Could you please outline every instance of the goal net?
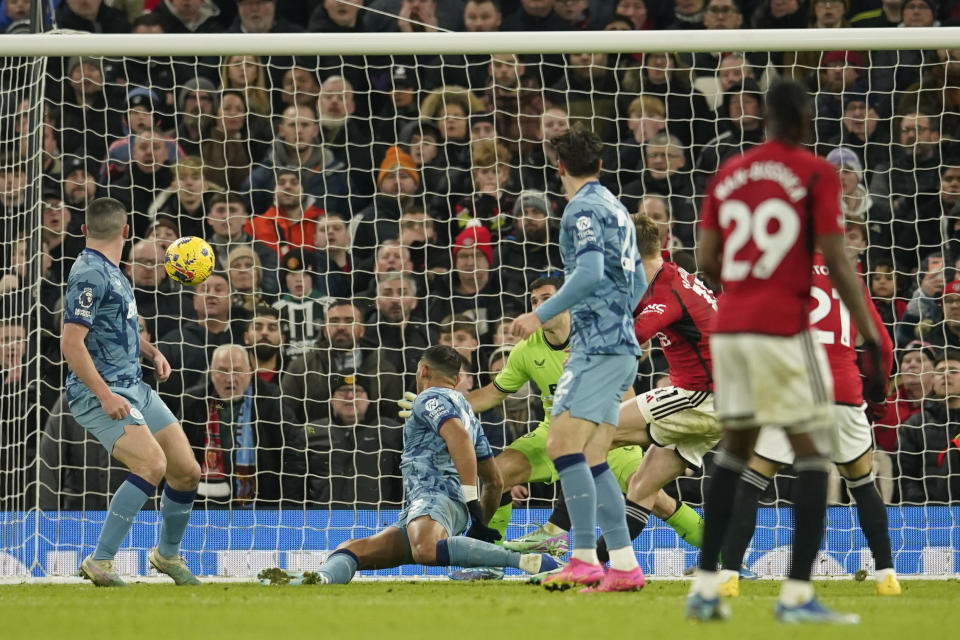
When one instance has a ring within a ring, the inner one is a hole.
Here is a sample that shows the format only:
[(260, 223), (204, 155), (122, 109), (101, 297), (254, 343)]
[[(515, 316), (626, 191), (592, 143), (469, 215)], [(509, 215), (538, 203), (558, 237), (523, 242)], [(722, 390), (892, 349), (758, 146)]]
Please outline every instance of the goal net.
[[(510, 356), (509, 320), (530, 308), (529, 288), (539, 278), (563, 274), (556, 240), (564, 199), (549, 138), (578, 123), (597, 132), (607, 144), (601, 179), (632, 212), (644, 211), (660, 224), (664, 255), (695, 273), (696, 220), (705, 185), (721, 163), (763, 141), (763, 91), (775, 77), (790, 75), (807, 84), (816, 104), (814, 149), (837, 166), (844, 186), (843, 206), (849, 221), (861, 221), (859, 263), (898, 349), (891, 401), (875, 425), (877, 482), (888, 506), (897, 571), (904, 574), (956, 574), (960, 484), (960, 422), (955, 416), (953, 377), (933, 372), (943, 347), (960, 346), (957, 243), (960, 238), (960, 105), (960, 35), (947, 28), (923, 40), (905, 30), (844, 32), (800, 31), (699, 34), (696, 44), (670, 32), (628, 36), (620, 32), (490, 35), (222, 37), (19, 35), (0, 43), (0, 157), (2, 212), (0, 455), (0, 575), (16, 579), (72, 575), (96, 541), (107, 501), (127, 473), (73, 418), (67, 406), (59, 338), (66, 275), (81, 249), (85, 206), (95, 197), (112, 196), (130, 208), (130, 238), (121, 268), (134, 285), (142, 333), (160, 347), (175, 371), (164, 383), (145, 362), (144, 375), (178, 417), (202, 468), (201, 488), (182, 550), (192, 570), (203, 575), (248, 576), (267, 566), (314, 569), (338, 543), (389, 526), (402, 506), (400, 397), (413, 389), (417, 358), (429, 344), (451, 344), (470, 362), (464, 389), (490, 385)], [(765, 494), (748, 561), (761, 574), (785, 575), (792, 522), (790, 469)], [(872, 565), (851, 501), (837, 476), (819, 573), (842, 576)], [(531, 432), (543, 417), (542, 389), (527, 383), (479, 417), (496, 452)], [(163, 252), (173, 239), (204, 236), (216, 252), (216, 274), (196, 289), (178, 286), (165, 274)], [(642, 567), (653, 576), (681, 576), (698, 552), (658, 520), (635, 543)], [(121, 573), (144, 576), (160, 523), (151, 500), (117, 557)], [(508, 538), (518, 537), (546, 521), (556, 485), (519, 484)], [(635, 392), (646, 392), (670, 380), (657, 338), (640, 360)], [(666, 488), (670, 494), (699, 509), (712, 462)], [(439, 571), (406, 566), (377, 576), (439, 576)], [(54, 52), (62, 57), (10, 57)]]

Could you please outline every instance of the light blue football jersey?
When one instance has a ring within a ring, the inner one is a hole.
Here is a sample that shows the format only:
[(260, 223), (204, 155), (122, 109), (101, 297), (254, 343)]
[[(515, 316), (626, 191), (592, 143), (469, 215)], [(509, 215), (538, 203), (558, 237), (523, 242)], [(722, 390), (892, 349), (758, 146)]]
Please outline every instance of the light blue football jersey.
[[(64, 301), (64, 323), (78, 323), (90, 328), (84, 341), (98, 372), (108, 385), (129, 385), (142, 379), (138, 314), (133, 289), (121, 270), (98, 251), (87, 248), (81, 252), (69, 273)], [(67, 388), (84, 385), (70, 369), (67, 381)]]
[(647, 285), (636, 241), (633, 222), (626, 209), (610, 191), (597, 182), (590, 182), (583, 186), (567, 204), (562, 217), (559, 243), (567, 278), (574, 272), (577, 257), (588, 251), (603, 252), (604, 270), (602, 282), (585, 298), (571, 308), (571, 352), (592, 355), (640, 355), (641, 351), (633, 327), (633, 312), (646, 289)]
[(404, 443), (401, 465), (405, 491), (408, 504), (424, 493), (441, 493), (457, 501), (463, 501), (460, 478), (446, 445), (438, 430), (450, 418), (458, 418), (467, 430), (474, 447), (478, 462), (492, 457), (492, 450), (479, 421), (462, 394), (456, 390), (442, 387), (431, 387), (418, 394), (413, 406), (411, 415), (406, 421), (404, 427)]

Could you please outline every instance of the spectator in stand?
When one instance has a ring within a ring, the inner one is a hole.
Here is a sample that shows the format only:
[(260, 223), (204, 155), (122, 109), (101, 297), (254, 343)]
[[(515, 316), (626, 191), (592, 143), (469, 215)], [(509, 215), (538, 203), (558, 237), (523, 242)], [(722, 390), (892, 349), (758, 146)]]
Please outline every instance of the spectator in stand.
[(588, 0), (560, 0), (554, 3), (554, 11), (560, 19), (564, 22), (567, 29), (574, 30), (586, 30), (595, 28), (597, 24), (589, 9), (589, 4)]
[(896, 99), (897, 113), (908, 113), (913, 111), (931, 114), (939, 114), (941, 118), (941, 130), (946, 133), (960, 131), (960, 91), (956, 90), (960, 87), (960, 48), (937, 51), (939, 63), (931, 65), (919, 81), (906, 89)]
[(23, 213), (28, 207), (26, 200), (27, 174), (24, 166), (18, 163), (13, 166), (7, 166), (0, 169), (0, 216), (5, 218), (12, 219)]
[(473, 194), (462, 199), (454, 206), (450, 236), (455, 235), (475, 221), (485, 226), (499, 236), (507, 234), (512, 230), (513, 222), (511, 215), (519, 188), (518, 184), (519, 180), (511, 166), (512, 156), (505, 146), (490, 140), (473, 143), (472, 177), (473, 181)]
[[(129, 135), (116, 141), (109, 147), (106, 159), (99, 173), (101, 183), (111, 182), (119, 179), (127, 172), (131, 157), (131, 150), (133, 138), (136, 134), (161, 130), (161, 117), (157, 110), (160, 103), (158, 95), (153, 90), (137, 87), (127, 93), (127, 110), (123, 118), (124, 127)], [(183, 153), (176, 141), (168, 138), (168, 157), (172, 160), (181, 158)]]
[(306, 471), (303, 430), (292, 425), (293, 412), (274, 385), (262, 382), (253, 372), (246, 349), (236, 344), (225, 344), (214, 349), (208, 375), (204, 375), (200, 383), (187, 390), (181, 403), (184, 431), (201, 466), (201, 477), (197, 496), (198, 502), (209, 508), (302, 508), (304, 475)]
[(499, 0), (467, 0), (464, 4), (463, 20), (465, 32), (492, 32), (500, 30), (503, 18)]
[[(724, 60), (731, 56), (737, 56), (739, 64), (733, 65), (730, 60), (727, 65), (739, 67), (739, 76), (735, 82), (730, 82), (727, 87), (721, 87), (725, 93), (731, 85), (743, 82), (743, 69), (747, 69), (751, 75), (757, 76), (767, 65), (769, 57), (767, 53), (750, 53), (746, 54), (730, 53), (695, 52), (697, 53), (677, 53), (678, 58), (683, 66), (691, 67), (695, 76), (710, 76), (717, 74), (720, 78)], [(703, 27), (707, 30), (733, 30), (743, 28), (743, 16), (740, 3), (736, 0), (707, 0), (703, 14)]]
[(672, 226), (672, 221), (667, 198), (655, 195), (647, 195), (640, 199), (637, 205), (637, 215), (645, 215), (657, 224), (663, 258), (668, 261), (676, 261), (678, 254), (682, 252), (683, 246), (673, 233)]
[[(421, 181), (425, 185), (424, 196), (428, 210), (446, 211), (448, 207), (448, 197), (450, 190), (448, 175), (450, 168), (444, 165), (445, 156), (441, 156), (441, 135), (438, 129), (432, 124), (423, 120), (408, 124), (406, 128), (400, 132), (400, 148), (410, 155)], [(455, 173), (459, 176), (460, 170), (456, 169)]]
[(886, 207), (875, 202), (863, 183), (863, 170), (857, 155), (853, 150), (839, 146), (827, 155), (827, 161), (835, 167), (841, 182), (842, 192), (841, 207), (846, 217), (862, 220), (866, 225), (864, 229), (872, 255), (889, 257), (890, 253), (890, 218), (889, 211)]
[(181, 237), (177, 220), (166, 215), (160, 214), (149, 227), (144, 239), (150, 241), (157, 243), (161, 250), (165, 252), (171, 244)]
[[(940, 181), (940, 168), (943, 158), (941, 151), (940, 119), (923, 113), (909, 112), (894, 121), (898, 144), (894, 145), (892, 159), (885, 171), (878, 172), (869, 185), (871, 194), (881, 200), (889, 202), (894, 218), (905, 221), (918, 217), (915, 213), (922, 197), (938, 193)], [(890, 242), (888, 237), (883, 244), (889, 246)], [(878, 242), (871, 238), (871, 244)]]
[(158, 342), (158, 347), (170, 363), (173, 371), (170, 377), (160, 388), (167, 402), (176, 402), (185, 389), (195, 386), (202, 381), (204, 372), (209, 371), (213, 350), (218, 346), (236, 342), (230, 316), (230, 288), (228, 278), (220, 272), (214, 272), (203, 282), (196, 286), (192, 301), (195, 319), (181, 318), (180, 327), (169, 332)]
[[(351, 198), (366, 198), (373, 194), (373, 185), (370, 177), (372, 168), (371, 135), (369, 120), (356, 116), (356, 105), (353, 86), (350, 81), (341, 76), (331, 76), (322, 82), (317, 105), (317, 113), (320, 126), (320, 137), (325, 148), (332, 151), (337, 167), (342, 166), (343, 178), (349, 181)], [(328, 180), (333, 176), (329, 175), (339, 169), (327, 169), (325, 173)]]
[[(409, 250), (401, 245), (397, 238), (391, 238), (382, 242), (375, 251), (375, 257), (372, 264), (364, 264), (361, 271), (372, 275), (367, 286), (360, 290), (357, 295), (360, 300), (362, 306), (368, 306), (368, 301), (372, 306), (372, 302), (376, 297), (377, 281), (379, 277), (389, 272), (401, 272), (412, 275), (414, 267)], [(424, 284), (418, 277), (418, 289)]]
[(666, 107), (667, 131), (679, 137), (685, 146), (705, 144), (717, 134), (711, 111), (703, 95), (694, 89), (684, 77), (675, 71), (677, 65), (673, 53), (652, 53), (644, 56), (643, 65), (635, 69), (628, 70), (624, 75), (621, 92), (634, 92), (638, 94), (655, 96), (663, 101)]
[(844, 94), (843, 99), (844, 109), (840, 134), (823, 145), (818, 153), (824, 156), (833, 148), (841, 146), (849, 148), (856, 152), (865, 171), (868, 185), (876, 172), (889, 164), (890, 154), (890, 135), (888, 126), (880, 126), (882, 105), (877, 94), (872, 92), (867, 95), (861, 86)]
[(666, 129), (666, 107), (661, 99), (651, 96), (639, 96), (629, 103), (625, 125), (620, 133), (620, 144), (607, 146), (601, 167), (601, 182), (615, 194), (620, 193), (625, 185), (636, 180), (640, 179), (644, 164), (643, 149), (647, 142)]
[(86, 209), (89, 203), (95, 199), (98, 186), (96, 178), (97, 173), (90, 159), (80, 156), (69, 154), (64, 154), (63, 159), (62, 187), (64, 198), (64, 203), (71, 212), (71, 224), (69, 228), (71, 233), (80, 235)]
[(520, 0), (519, 5), (514, 12), (504, 18), (501, 25), (500, 31), (561, 31), (570, 28), (554, 10), (556, 0)]
[(95, 33), (130, 33), (130, 25), (124, 13), (118, 9), (109, 6), (101, 0), (65, 0), (56, 11), (56, 22), (58, 28)]
[(625, 186), (621, 199), (629, 211), (636, 211), (640, 198), (646, 195), (661, 195), (669, 200), (673, 221), (673, 231), (685, 246), (694, 247), (694, 225), (696, 221), (696, 209), (694, 205), (695, 190), (691, 172), (686, 169), (687, 159), (678, 137), (662, 133), (653, 138), (646, 147), (644, 172), (641, 179)]
[(437, 27), (443, 30), (457, 31), (462, 29), (462, 3), (456, 0), (374, 0), (370, 3), (371, 11), (364, 12), (363, 23), (365, 32), (414, 32), (435, 31)]
[(882, 0), (880, 7), (854, 15), (851, 19), (852, 26), (857, 27), (882, 27), (890, 28), (897, 27), (903, 20), (902, 14), (903, 0)]
[(224, 30), (217, 19), (222, 11), (213, 0), (162, 0), (151, 11), (160, 18), (164, 33), (216, 33)]
[(211, 231), (205, 236), (214, 251), (217, 265), (229, 265), (229, 252), (240, 246), (248, 246), (253, 248), (260, 262), (264, 275), (261, 285), (264, 293), (275, 294), (280, 289), (276, 274), (276, 269), (278, 258), (277, 253), (270, 246), (260, 243), (255, 243), (252, 237), (244, 229), (250, 219), (247, 199), (236, 194), (228, 193), (214, 193), (208, 198), (206, 222)]
[(898, 267), (905, 270), (911, 269), (918, 259), (922, 259), (931, 254), (939, 254), (948, 249), (955, 250), (957, 245), (958, 225), (957, 219), (960, 214), (960, 166), (941, 164), (939, 168), (940, 178), (939, 188), (932, 194), (918, 194), (915, 209), (899, 208), (894, 225), (897, 250), (896, 259)]
[(281, 113), (288, 107), (293, 106), (308, 106), (311, 111), (315, 110), (320, 91), (320, 84), (316, 74), (316, 70), (308, 68), (299, 64), (295, 64), (284, 71), (279, 90), (274, 92), (274, 111)]
[[(235, 33), (272, 33), (277, 34), (302, 32), (304, 29), (299, 22), (289, 19), (289, 16), (279, 15), (276, 0), (237, 0), (237, 16), (229, 30)], [(261, 69), (261, 79), (264, 83), (259, 87), (279, 87), (282, 83), (283, 71), (294, 64), (294, 57), (278, 55), (264, 57)], [(260, 131), (262, 125), (269, 125), (269, 118), (254, 117), (250, 123), (254, 131)], [(260, 111), (260, 106), (251, 101), (248, 93), (247, 98), (251, 112), (269, 117), (269, 111)], [(285, 3), (289, 15), (292, 3)], [(226, 88), (230, 85), (221, 82), (221, 87)], [(312, 2), (303, 4), (312, 5)]]
[(153, 218), (164, 215), (176, 220), (178, 230), (184, 235), (204, 237), (208, 234), (204, 221), (208, 210), (206, 201), (216, 193), (223, 191), (223, 185), (210, 180), (205, 173), (203, 160), (197, 156), (188, 156), (181, 159), (176, 163), (173, 174), (174, 179), (168, 188), (158, 193), (147, 212)]
[(271, 303), (270, 299), (262, 294), (261, 283), (263, 279), (263, 270), (259, 258), (253, 248), (248, 245), (240, 245), (230, 251), (225, 265), (231, 289), (231, 308), (230, 313), (232, 319), (249, 319), (258, 306)]
[(453, 266), (449, 274), (435, 282), (431, 297), (434, 301), (428, 309), (428, 318), (432, 324), (440, 323), (447, 315), (469, 313), (478, 324), (479, 335), (486, 335), (492, 327), (490, 323), (502, 315), (502, 301), (500, 297), (500, 279), (497, 271), (493, 269), (494, 257), (490, 230), (478, 225), (467, 227), (457, 236), (452, 250)]
[(403, 500), (403, 490), (400, 466), (403, 443), (403, 426), (395, 420), (377, 415), (370, 396), (369, 379), (350, 373), (339, 373), (331, 376), (330, 417), (309, 422), (306, 427), (308, 470), (307, 500), (324, 508), (357, 509), (399, 508)]
[(905, 346), (900, 354), (899, 373), (895, 380), (893, 392), (887, 398), (884, 415), (874, 419), (874, 439), (878, 447), (889, 452), (897, 452), (897, 433), (899, 427), (920, 410), (922, 401), (933, 396), (935, 379), (934, 366), (935, 354), (933, 348), (925, 342), (914, 340)]
[[(883, 113), (892, 113), (894, 94), (906, 90), (920, 80), (923, 71), (938, 62), (938, 52), (932, 49), (920, 50), (901, 50), (874, 51), (871, 56), (870, 89), (884, 98)], [(902, 12), (903, 21), (899, 26), (905, 28), (928, 28), (940, 25), (936, 19), (937, 7), (936, 0), (904, 0)]]
[(865, 59), (860, 53), (851, 51), (830, 51), (823, 54), (818, 69), (815, 99), (815, 110), (816, 138), (817, 142), (830, 140), (840, 135), (843, 112), (843, 94), (862, 82), (866, 67)]
[(205, 136), (216, 124), (216, 113), (219, 107), (215, 87), (212, 81), (205, 77), (194, 77), (186, 80), (183, 84), (178, 86), (176, 104), (177, 108), (175, 129), (171, 134), (177, 141), (187, 155), (199, 156), (201, 145)]
[(280, 387), (283, 375), (282, 370), (286, 361), (282, 356), (283, 335), (280, 329), (279, 312), (275, 309), (266, 305), (258, 305), (254, 311), (243, 337), (244, 344), (249, 348), (251, 360), (254, 372), (261, 382), (267, 383)]
[(530, 284), (539, 278), (562, 275), (563, 269), (557, 241), (553, 241), (556, 231), (555, 225), (559, 212), (553, 208), (545, 193), (534, 191), (523, 191), (514, 205), (513, 216), (517, 221), (511, 234), (501, 239), (499, 244), (502, 261), (501, 274), (505, 296), (519, 296), (513, 306), (522, 307)]
[(922, 410), (911, 416), (899, 430), (900, 451), (899, 460), (901, 472), (901, 498), (904, 503), (925, 505), (955, 503), (960, 501), (960, 353), (950, 350), (934, 365), (937, 373), (934, 384), (937, 398), (926, 399), (923, 403)]
[(477, 388), (479, 381), (478, 377), (480, 373), (479, 364), (479, 355), (478, 351), (480, 343), (477, 333), (477, 323), (469, 314), (454, 314), (443, 319), (437, 330), (437, 344), (453, 347), (464, 361), (464, 368), (462, 372), (475, 378), (472, 388)]
[(896, 327), (907, 308), (907, 301), (899, 294), (903, 287), (901, 279), (894, 269), (892, 261), (888, 259), (879, 259), (872, 264), (869, 280), (869, 287), (873, 302), (878, 311), (891, 338), (896, 339)]
[(915, 290), (899, 324), (896, 343), (905, 344), (917, 338), (921, 338), (924, 331), (942, 320), (942, 310), (940, 306), (940, 298), (945, 287), (944, 272), (944, 262), (941, 255), (931, 254), (921, 261), (920, 271), (917, 275), (920, 280), (919, 287)]
[(84, 158), (102, 161), (106, 156), (108, 146), (123, 135), (121, 119), (112, 116), (114, 106), (120, 102), (113, 94), (107, 81), (108, 69), (102, 58), (94, 57), (72, 57), (67, 60), (62, 95), (56, 97), (60, 109), (59, 126), (60, 138), (57, 142), (59, 149)]
[(38, 442), (36, 425), (38, 406), (34, 390), (39, 382), (34, 375), (36, 368), (28, 363), (28, 326), (18, 318), (7, 317), (0, 320), (0, 396), (3, 400), (0, 404), (0, 441), (3, 445), (0, 449), (0, 484), (4, 489), (0, 496), (0, 508), (7, 511), (20, 509), (32, 499), (32, 490), (28, 489), (36, 472), (34, 467)]
[(751, 17), (751, 28), (770, 29), (787, 28), (798, 29), (807, 28), (809, 14), (806, 8), (806, 3), (801, 0), (764, 0), (754, 11)]
[(676, 0), (674, 3), (674, 11), (673, 20), (666, 29), (689, 30), (694, 30), (703, 29), (704, 23), (705, 4), (704, 0)]
[[(272, 106), (268, 87), (273, 84), (268, 75), (267, 65), (256, 56), (244, 55), (234, 55), (226, 58), (220, 70), (220, 85), (223, 90), (236, 90), (242, 92), (248, 109), (248, 119), (251, 125), (251, 130), (260, 137), (255, 141), (261, 144), (270, 136), (269, 126)], [(267, 0), (259, 4), (270, 6), (271, 2)], [(281, 77), (276, 84), (282, 83)], [(275, 65), (277, 61), (273, 60), (271, 64)], [(247, 4), (253, 4), (248, 0)]]
[(298, 248), (312, 249), (316, 234), (316, 223), (324, 212), (304, 190), (303, 184), (304, 172), (297, 166), (276, 168), (275, 204), (262, 214), (254, 216), (244, 229), (255, 241), (271, 248), (280, 256), (291, 249)]
[[(384, 347), (378, 347), (375, 335), (368, 335), (362, 312), (353, 300), (341, 299), (333, 301), (328, 308), (320, 339), (303, 354), (290, 360), (283, 375), (282, 386), (284, 394), (292, 399), (299, 421), (316, 421), (328, 416), (328, 400), (332, 393), (330, 376), (337, 371), (349, 370), (357, 372), (358, 379), (362, 379), (372, 402), (379, 402), (378, 415), (396, 417), (395, 401), (401, 397), (404, 391), (403, 363), (402, 359), (404, 342), (391, 342), (384, 340)], [(401, 356), (399, 368), (397, 365), (397, 355)]]
[(521, 183), (525, 189), (533, 189), (546, 192), (557, 206), (565, 204), (564, 191), (557, 170), (557, 153), (550, 141), (570, 128), (568, 114), (563, 107), (548, 107), (541, 116), (539, 129), (534, 139), (539, 142), (527, 150), (521, 162)]
[(432, 123), (439, 130), (441, 138), (436, 165), (447, 168), (449, 191), (441, 196), (458, 199), (472, 191), (471, 179), (470, 134), (469, 120), (472, 115), (486, 111), (484, 105), (475, 95), (461, 87), (447, 85), (443, 89), (432, 92), (422, 101), (420, 109), (421, 117), (424, 121)]
[(273, 306), (279, 311), (281, 318), (281, 331), (284, 336), (284, 356), (291, 357), (302, 354), (317, 340), (322, 326), (326, 300), (315, 286), (316, 273), (312, 263), (312, 254), (299, 249), (290, 250), (281, 260), (280, 273), (282, 287), (280, 296)]
[(606, 140), (611, 140), (615, 132), (613, 125), (615, 123), (618, 80), (609, 63), (609, 56), (604, 53), (577, 53), (568, 55), (568, 62), (564, 70), (564, 76), (552, 85), (546, 95), (547, 101), (552, 105), (560, 106), (566, 109), (571, 125), (579, 122)]
[(942, 298), (942, 321), (926, 329), (923, 334), (923, 338), (935, 347), (954, 349), (960, 348), (960, 280), (954, 280), (945, 286)]
[[(849, 0), (810, 0), (810, 10), (809, 27), (819, 29), (849, 28), (850, 24), (845, 17), (849, 9)], [(806, 51), (804, 52), (786, 52), (784, 59), (787, 74), (809, 86), (824, 53), (820, 51)]]
[(251, 120), (246, 101), (245, 92), (238, 90), (227, 90), (221, 92), (216, 124), (209, 133), (205, 135), (201, 147), (205, 177), (211, 181), (233, 191), (239, 191), (254, 165), (261, 164), (268, 151), (268, 145), (262, 141), (267, 135), (263, 132), (255, 131), (253, 124), (257, 120)]
[(50, 273), (55, 284), (64, 284), (75, 259), (82, 250), (84, 245), (81, 238), (69, 232), (71, 221), (71, 212), (64, 204), (60, 197), (60, 189), (51, 190), (45, 189), (42, 194), (41, 240), (45, 245), (52, 262)]
[(354, 233), (354, 253), (359, 260), (370, 260), (376, 247), (386, 238), (396, 237), (396, 226), (404, 207), (420, 189), (420, 178), (412, 157), (397, 146), (388, 149), (377, 174), (377, 193), (372, 204), (354, 216), (352, 223), (356, 225)]
[(124, 176), (101, 189), (101, 195), (118, 199), (131, 213), (131, 232), (134, 238), (144, 238), (151, 221), (149, 213), (157, 193), (170, 187), (173, 182), (173, 174), (168, 163), (170, 161), (167, 140), (158, 132), (147, 131), (133, 135), (131, 143), (131, 162), (128, 170)]
[(314, 245), (316, 249), (312, 260), (316, 271), (314, 285), (321, 293), (322, 297), (346, 298), (351, 296), (362, 280), (362, 274), (355, 273), (352, 251), (352, 242), (347, 222), (342, 214), (335, 212), (327, 212), (317, 222)]
[(695, 182), (698, 192), (705, 193), (707, 181), (713, 176), (724, 161), (733, 156), (742, 154), (765, 140), (763, 121), (764, 95), (756, 81), (747, 77), (742, 84), (734, 85), (724, 94), (722, 103), (718, 111), (725, 120), (721, 133), (705, 145), (696, 162)]
[(419, 112), (419, 105), (417, 101), (418, 80), (412, 68), (404, 65), (395, 65), (392, 70), (389, 91), (389, 100), (385, 100), (371, 125), (373, 131), (374, 147), (373, 156), (377, 157), (386, 150), (380, 150), (384, 145), (388, 147), (401, 140), (401, 133), (412, 126), (411, 132), (418, 128)]
[(377, 296), (374, 310), (367, 319), (367, 323), (374, 328), (376, 339), (386, 354), (386, 360), (392, 363), (395, 370), (404, 375), (404, 387), (408, 390), (415, 388), (415, 376), (419, 359), (423, 351), (430, 344), (422, 319), (422, 312), (419, 308), (419, 302), (416, 278), (411, 274), (392, 272), (380, 277), (378, 281)]
[(130, 253), (130, 261), (123, 267), (132, 284), (137, 308), (150, 335), (167, 335), (177, 329), (180, 319), (185, 315), (190, 315), (190, 300), (182, 294), (180, 287), (174, 287), (168, 278), (163, 262), (164, 255), (159, 245), (154, 241), (142, 240), (134, 244)]
[(397, 238), (402, 246), (409, 252), (413, 263), (413, 271), (420, 273), (426, 272), (426, 278), (431, 279), (436, 275), (446, 273), (449, 269), (449, 253), (447, 247), (438, 244), (438, 236), (434, 220), (424, 211), (424, 207), (417, 202), (413, 202), (404, 208), (400, 222), (400, 232)]
[(325, 0), (313, 10), (308, 24), (307, 31), (312, 32), (337, 33), (355, 33), (363, 31), (362, 22), (359, 16), (360, 10), (364, 4), (364, 0)]
[(301, 170), (302, 190), (322, 204), (326, 199), (326, 208), (345, 211), (345, 196), (348, 190), (343, 164), (335, 158), (333, 153), (320, 142), (320, 129), (316, 120), (316, 114), (312, 106), (296, 105), (284, 109), (277, 128), (277, 136), (273, 143), (272, 150), (260, 166), (256, 166), (250, 174), (249, 184), (245, 184), (242, 191), (251, 191), (254, 213), (262, 213), (274, 204), (278, 167), (295, 167)]

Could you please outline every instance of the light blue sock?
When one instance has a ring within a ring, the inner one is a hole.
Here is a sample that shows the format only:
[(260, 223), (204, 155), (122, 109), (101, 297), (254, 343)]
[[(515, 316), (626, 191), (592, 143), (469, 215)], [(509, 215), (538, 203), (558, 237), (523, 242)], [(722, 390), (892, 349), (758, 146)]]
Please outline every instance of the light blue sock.
[(161, 498), (160, 511), (162, 520), (158, 548), (160, 555), (170, 558), (178, 555), (181, 542), (187, 526), (196, 494), (196, 490), (182, 491), (172, 489), (170, 485), (166, 485)]
[(597, 500), (597, 521), (608, 549), (620, 549), (631, 545), (631, 539), (626, 521), (625, 502), (618, 481), (605, 462), (590, 468), (595, 481)]
[(553, 461), (559, 476), (570, 521), (570, 537), (573, 549), (596, 549), (597, 492), (595, 483), (583, 454), (569, 454), (558, 458)]
[(359, 563), (356, 555), (345, 549), (334, 551), (316, 573), (326, 577), (331, 584), (348, 584), (352, 579), (357, 569)]
[(436, 547), (436, 566), (485, 567), (508, 567), (519, 568), (521, 553), (510, 551), (497, 545), (466, 537), (458, 536), (438, 541)]
[(120, 486), (109, 504), (107, 516), (92, 557), (96, 560), (112, 560), (132, 526), (137, 515), (149, 497), (153, 496), (156, 491), (156, 487), (142, 477), (131, 473)]

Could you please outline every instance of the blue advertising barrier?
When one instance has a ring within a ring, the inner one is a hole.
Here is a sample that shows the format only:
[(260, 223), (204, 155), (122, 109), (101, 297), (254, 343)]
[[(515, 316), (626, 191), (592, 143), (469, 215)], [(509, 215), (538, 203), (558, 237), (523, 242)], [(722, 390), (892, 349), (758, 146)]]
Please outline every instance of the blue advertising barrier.
[[(349, 538), (367, 536), (395, 521), (396, 511), (209, 511), (194, 511), (183, 544), (183, 554), (192, 570), (199, 575), (250, 576), (262, 568), (273, 566), (304, 570), (319, 567), (328, 552)], [(29, 512), (0, 512), (0, 576), (42, 577), (75, 574), (80, 560), (93, 549), (105, 512)], [(903, 575), (954, 575), (960, 573), (960, 507), (889, 507), (890, 532), (897, 571)], [(828, 531), (815, 572), (821, 575), (848, 575), (862, 568), (871, 569), (871, 557), (852, 507), (830, 507)], [(785, 575), (792, 527), (792, 510), (783, 508), (760, 508), (758, 527), (746, 562), (762, 575)], [(674, 531), (658, 520), (653, 522), (634, 543), (642, 567), (648, 575), (667, 577), (680, 575), (696, 561), (696, 550), (680, 540)], [(159, 531), (158, 513), (146, 510), (140, 514), (116, 561), (121, 573), (132, 575), (150, 574), (146, 557)], [(410, 577), (443, 575), (445, 569), (408, 566), (369, 575)], [(537, 523), (547, 521), (548, 511), (515, 509), (513, 522)], [(507, 538), (518, 537), (535, 525), (511, 524)]]

